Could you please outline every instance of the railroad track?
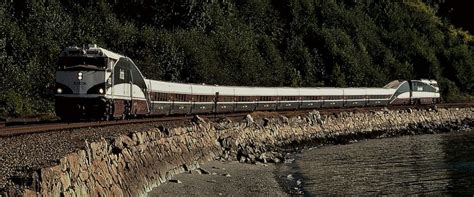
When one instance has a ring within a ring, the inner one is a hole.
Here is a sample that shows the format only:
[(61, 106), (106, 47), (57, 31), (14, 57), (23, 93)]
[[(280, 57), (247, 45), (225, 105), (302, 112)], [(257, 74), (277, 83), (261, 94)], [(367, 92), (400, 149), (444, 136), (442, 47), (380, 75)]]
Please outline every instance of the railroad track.
[[(39, 124), (23, 125), (7, 126), (0, 129), (0, 137), (7, 137), (19, 135), (36, 133), (52, 131), (58, 130), (77, 129), (77, 128), (100, 127), (117, 125), (146, 123), (160, 120), (155, 118), (153, 119), (143, 119), (129, 120), (107, 121), (84, 122), (64, 123), (66, 122), (49, 123)], [(172, 121), (171, 117), (167, 117), (169, 121)], [(180, 117), (181, 121), (184, 117)]]
[[(82, 122), (67, 123), (63, 122), (59, 122), (40, 123), (20, 125), (9, 126), (4, 122), (0, 122), (0, 137), (8, 137), (29, 134), (71, 129), (86, 128), (95, 128), (99, 127), (132, 124), (139, 124), (157, 122), (167, 122), (191, 120), (195, 116), (169, 116), (165, 117), (136, 119), (126, 120), (104, 121)], [(344, 108), (322, 109), (318, 109), (319, 112), (324, 115), (336, 114), (342, 112), (361, 112), (378, 111), (386, 107), (364, 107), (362, 108)], [(230, 114), (215, 114), (199, 115), (199, 116), (210, 119), (221, 118), (231, 118), (236, 119), (245, 117), (248, 113), (234, 113)], [(272, 113), (281, 115), (294, 116), (304, 114), (314, 110), (303, 110), (295, 111), (290, 111), (255, 112), (249, 112), (251, 113)], [(474, 103), (443, 103), (436, 106), (439, 108), (453, 108), (474, 107)], [(387, 106), (386, 108), (390, 110), (401, 110), (411, 108), (428, 108), (432, 106)]]

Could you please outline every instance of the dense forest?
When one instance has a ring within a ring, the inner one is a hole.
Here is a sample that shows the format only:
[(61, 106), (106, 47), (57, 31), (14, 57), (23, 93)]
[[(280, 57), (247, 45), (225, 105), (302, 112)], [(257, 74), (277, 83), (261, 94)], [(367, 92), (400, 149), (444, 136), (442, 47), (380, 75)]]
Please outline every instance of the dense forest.
[(60, 51), (67, 46), (92, 43), (130, 57), (138, 66), (147, 78), (170, 81), (230, 85), (265, 86), (335, 86), (339, 87), (362, 86), (382, 86), (394, 79), (435, 79), (439, 82), (443, 97), (447, 101), (472, 100), (474, 93), (474, 37), (459, 26), (453, 25), (449, 7), (444, 6), (447, 1), (413, 0), (299, 0), (284, 1), (280, 0), (136, 0), (132, 1), (80, 0), (7, 0), (0, 3), (0, 116), (13, 116), (52, 112), (53, 107), (56, 63)]

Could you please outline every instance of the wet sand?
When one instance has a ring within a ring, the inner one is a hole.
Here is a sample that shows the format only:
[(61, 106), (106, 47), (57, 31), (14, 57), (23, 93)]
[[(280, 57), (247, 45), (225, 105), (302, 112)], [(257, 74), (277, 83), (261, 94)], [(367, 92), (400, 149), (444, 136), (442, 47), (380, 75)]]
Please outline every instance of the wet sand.
[[(200, 166), (204, 173), (200, 174), (194, 170), (192, 173), (184, 173), (177, 175), (170, 180), (153, 189), (148, 195), (152, 197), (159, 196), (217, 196), (221, 195), (226, 196), (289, 196), (279, 185), (274, 173), (276, 169), (275, 164), (244, 164), (236, 162), (228, 162), (210, 161)], [(207, 172), (210, 174), (205, 174)]]

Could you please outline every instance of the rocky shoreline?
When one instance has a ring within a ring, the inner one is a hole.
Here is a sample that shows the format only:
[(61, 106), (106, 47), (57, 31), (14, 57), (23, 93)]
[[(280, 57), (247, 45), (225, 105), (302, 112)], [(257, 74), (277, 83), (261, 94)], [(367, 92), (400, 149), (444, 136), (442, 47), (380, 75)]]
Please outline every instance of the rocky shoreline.
[[(368, 121), (367, 118), (367, 114), (356, 114), (343, 112), (331, 117), (326, 116), (322, 117), (317, 111), (310, 112), (306, 117), (297, 117), (291, 120), (281, 116), (280, 119), (268, 119), (264, 118), (255, 123), (247, 117), (247, 124), (252, 121), (256, 126), (256, 134), (261, 130), (258, 129), (268, 129), (269, 124), (276, 127), (270, 128), (271, 132), (275, 132), (279, 125), (286, 124), (291, 127), (294, 126), (292, 130), (306, 129), (305, 126), (300, 127), (306, 123), (315, 129), (319, 129), (320, 132), (312, 132), (303, 137), (299, 136), (289, 136), (270, 145), (266, 143), (246, 143), (236, 144), (231, 141), (240, 142), (245, 140), (235, 136), (226, 136), (219, 139), (220, 144), (223, 149), (223, 154), (219, 155), (217, 159), (224, 161), (231, 161), (236, 160), (242, 163), (250, 163), (254, 164), (257, 162), (268, 163), (278, 163), (285, 160), (284, 155), (295, 151), (295, 150), (331, 144), (344, 144), (369, 139), (395, 137), (409, 135), (430, 134), (443, 133), (474, 128), (474, 121), (473, 116), (468, 116), (456, 118), (452, 117), (447, 120), (434, 119), (430, 119), (425, 116), (430, 113), (436, 114), (439, 111), (423, 110), (414, 112), (413, 110), (396, 112), (384, 110), (377, 112), (372, 112), (369, 116), (374, 116), (380, 118), (386, 116), (395, 118), (376, 125), (368, 124), (372, 126), (365, 128), (358, 127), (346, 119), (353, 119), (354, 115), (363, 117), (355, 117), (356, 120)], [(411, 119), (414, 122), (408, 122), (401, 121), (400, 117), (393, 116), (393, 113), (404, 114), (420, 114), (419, 120)], [(325, 127), (326, 121), (335, 122), (339, 120), (347, 123), (347, 125), (336, 125), (332, 128)], [(466, 110), (472, 115), (473, 111)], [(375, 119), (372, 121), (381, 121)]]
[(244, 121), (234, 122), (228, 119), (212, 122), (196, 117), (192, 126), (172, 127), (154, 126), (144, 130), (101, 139), (86, 144), (84, 148), (62, 156), (58, 164), (51, 167), (46, 166), (30, 173), (28, 179), (32, 181), (24, 185), (19, 193), (16, 189), (7, 188), (0, 192), (4, 196), (12, 196), (22, 193), (27, 196), (50, 195), (78, 196), (95, 194), (100, 195), (127, 195), (136, 196), (145, 195), (155, 187), (168, 180), (174, 175), (198, 168), (200, 163), (212, 160), (239, 161), (243, 163), (283, 162), (285, 152), (308, 146), (345, 143), (368, 138), (376, 138), (439, 132), (447, 132), (465, 127), (473, 127), (474, 108), (462, 108), (460, 109), (441, 109), (394, 111), (384, 110), (368, 113), (352, 113), (344, 112), (332, 115), (321, 115), (316, 111), (300, 116), (253, 119), (249, 114)]

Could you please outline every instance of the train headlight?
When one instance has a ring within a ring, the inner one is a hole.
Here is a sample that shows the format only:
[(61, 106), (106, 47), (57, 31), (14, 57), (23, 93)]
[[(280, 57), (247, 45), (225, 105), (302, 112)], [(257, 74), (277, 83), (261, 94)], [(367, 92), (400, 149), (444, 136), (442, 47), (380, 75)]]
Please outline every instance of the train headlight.
[(100, 88), (99, 91), (100, 94), (103, 94), (104, 93), (104, 89)]
[(57, 93), (60, 94), (61, 94), (63, 90), (61, 88), (57, 88)]
[(83, 74), (84, 73), (80, 72), (78, 74), (78, 80), (82, 80), (83, 78)]

